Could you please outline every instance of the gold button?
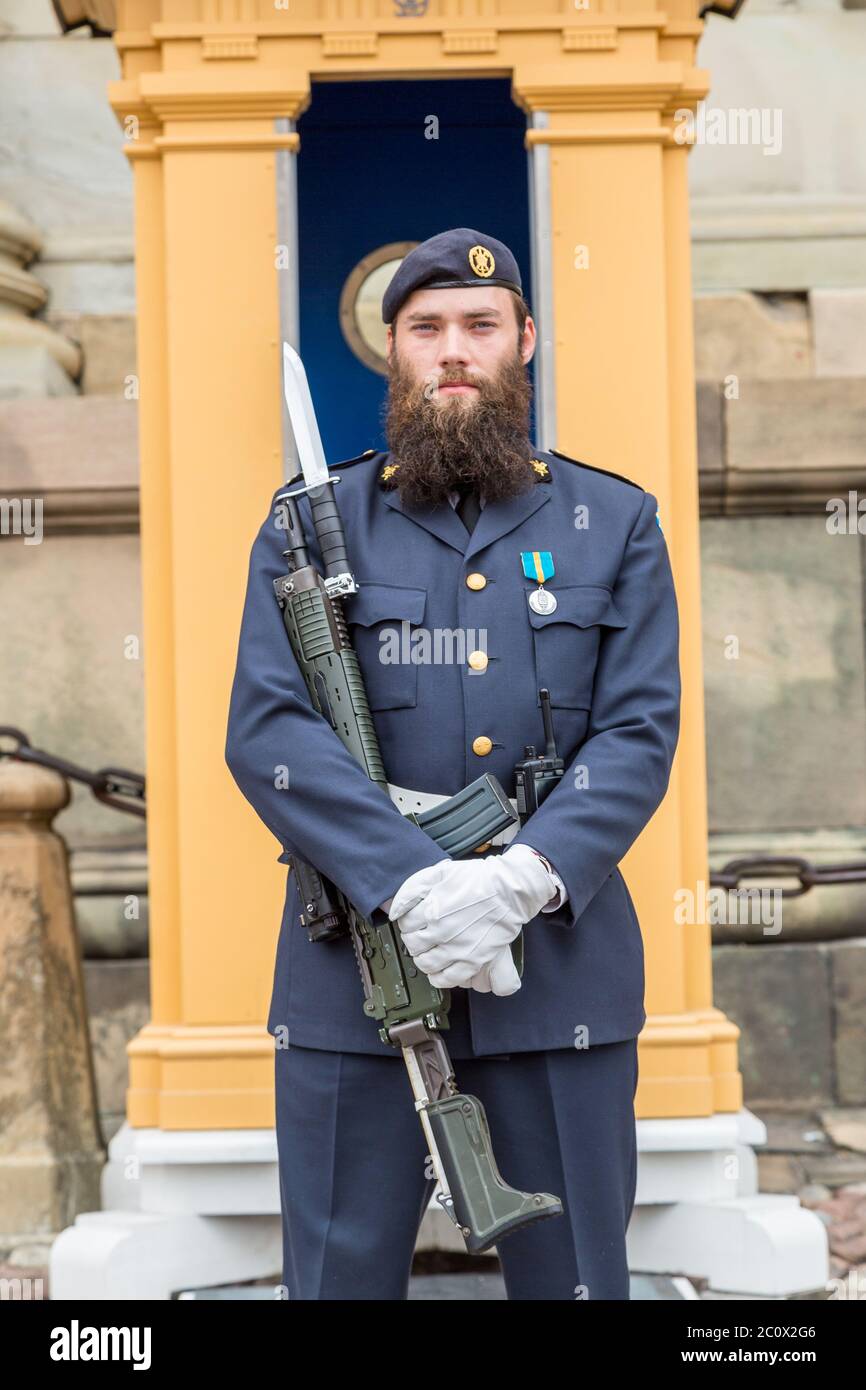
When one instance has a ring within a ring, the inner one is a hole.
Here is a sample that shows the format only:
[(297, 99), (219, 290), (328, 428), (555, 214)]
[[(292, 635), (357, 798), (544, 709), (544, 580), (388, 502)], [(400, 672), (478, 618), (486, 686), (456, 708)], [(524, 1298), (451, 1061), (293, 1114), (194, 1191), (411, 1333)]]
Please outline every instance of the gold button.
[(478, 755), (484, 755), (489, 754), (493, 746), (492, 741), (488, 736), (478, 736), (473, 740), (472, 747), (473, 751)]
[(487, 580), (483, 574), (477, 572), (473, 572), (467, 576), (465, 581), (467, 586), (473, 590), (478, 590), (482, 589), (486, 586)]
[(488, 664), (488, 658), (487, 653), (477, 650), (470, 653), (467, 659), (469, 666), (475, 670), (484, 671)]
[(474, 852), (481, 853), (485, 851), (491, 847), (493, 842), (489, 841), (477, 846), (476, 845)]

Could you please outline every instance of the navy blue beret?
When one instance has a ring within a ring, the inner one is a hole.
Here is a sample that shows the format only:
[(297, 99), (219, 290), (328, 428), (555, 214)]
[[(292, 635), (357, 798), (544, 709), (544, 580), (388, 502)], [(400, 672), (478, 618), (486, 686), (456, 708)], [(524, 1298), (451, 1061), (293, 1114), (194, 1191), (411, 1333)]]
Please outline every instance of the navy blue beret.
[(520, 271), (512, 252), (499, 240), (470, 228), (460, 227), (438, 234), (421, 243), (406, 255), (388, 286), (382, 301), (382, 319), (387, 324), (393, 323), (399, 309), (409, 295), (418, 288), (451, 288), (486, 284), (502, 286), (522, 295)]

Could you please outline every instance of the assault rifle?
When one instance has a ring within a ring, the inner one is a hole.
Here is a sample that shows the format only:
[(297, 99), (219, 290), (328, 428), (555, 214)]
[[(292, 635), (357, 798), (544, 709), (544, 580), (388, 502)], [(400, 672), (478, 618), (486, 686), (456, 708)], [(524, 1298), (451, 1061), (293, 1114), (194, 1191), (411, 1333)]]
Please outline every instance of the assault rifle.
[[(358, 590), (350, 566), (333, 484), (341, 480), (328, 472), (306, 376), (300, 356), (283, 343), (284, 390), (303, 475), (303, 485), (277, 495), (287, 536), (287, 573), (273, 582), (287, 634), (313, 705), (374, 782), (453, 859), (468, 855), (516, 822), (513, 807), (499, 781), (487, 773), (452, 797), (437, 797), (394, 786), (387, 779), (358, 660), (350, 641), (343, 600)], [(440, 1189), (439, 1201), (461, 1232), (470, 1253), (486, 1251), (507, 1234), (537, 1220), (563, 1213), (560, 1198), (547, 1193), (526, 1193), (508, 1186), (497, 1168), (484, 1108), (477, 1098), (459, 1091), (441, 1029), (447, 1029), (450, 991), (434, 987), (406, 950), (397, 924), (378, 908), (368, 919), (315, 867), (294, 854), (290, 855), (302, 905), (302, 920), (312, 941), (327, 941), (350, 935), (365, 992), (364, 1013), (378, 1021), (381, 1041), (401, 1048)], [(308, 497), (324, 574), (312, 564), (296, 498), (303, 493)], [(522, 950), (514, 950), (518, 970), (522, 968)]]

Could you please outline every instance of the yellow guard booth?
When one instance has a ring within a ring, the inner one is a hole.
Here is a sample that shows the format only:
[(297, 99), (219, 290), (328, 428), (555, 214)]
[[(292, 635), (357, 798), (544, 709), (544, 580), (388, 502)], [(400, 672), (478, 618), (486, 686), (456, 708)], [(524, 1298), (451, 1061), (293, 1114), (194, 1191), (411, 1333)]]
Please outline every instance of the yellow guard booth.
[[(793, 1198), (756, 1195), (754, 1154), (764, 1127), (742, 1107), (736, 1028), (712, 1003), (710, 928), (698, 909), (690, 926), (675, 921), (675, 894), (684, 887), (700, 898), (708, 873), (687, 145), (675, 137), (676, 118), (708, 94), (709, 74), (694, 65), (703, 27), (691, 0), (428, 0), (118, 0), (115, 39), (123, 74), (108, 90), (134, 174), (140, 392), (141, 520), (146, 681), (152, 1019), (129, 1046), (128, 1123), (112, 1143), (110, 1169), (135, 1156), (140, 1210), (154, 1216), (147, 1239), (161, 1251), (166, 1287), (249, 1278), (279, 1269), (280, 1228), (274, 1140), (273, 1041), (263, 1027), (285, 885), (272, 837), (239, 794), (224, 762), (225, 724), (250, 544), (267, 498), (283, 479), (280, 399), (281, 337), (294, 331), (282, 276), (297, 273), (297, 233), (279, 188), (291, 188), (292, 164), (305, 158), (294, 123), (311, 103), (311, 82), (490, 76), (510, 78), (513, 103), (524, 113), (540, 267), (532, 310), (539, 322), (549, 444), (634, 478), (657, 495), (676, 579), (681, 616), (682, 730), (668, 795), (622, 865), (645, 932), (648, 1020), (640, 1041), (638, 1197), (629, 1237), (631, 1267), (705, 1274), (716, 1287), (784, 1293), (794, 1248), (813, 1258), (812, 1219)], [(87, 1216), (58, 1238), (54, 1296), (84, 1277), (111, 1287), (113, 1267), (143, 1235), (127, 1210), (100, 1213), (105, 1254), (96, 1259)], [(212, 1215), (231, 1217), (215, 1235)]]

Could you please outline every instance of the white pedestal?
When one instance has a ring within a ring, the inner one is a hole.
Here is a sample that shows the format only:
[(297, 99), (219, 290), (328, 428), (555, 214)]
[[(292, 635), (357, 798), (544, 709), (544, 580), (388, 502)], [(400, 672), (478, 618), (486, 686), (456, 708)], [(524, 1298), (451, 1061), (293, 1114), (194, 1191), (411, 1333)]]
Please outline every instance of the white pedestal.
[[(50, 1291), (52, 1300), (167, 1299), (178, 1289), (274, 1276), (278, 1285), (283, 1260), (276, 1142), (274, 1130), (164, 1131), (123, 1126), (111, 1141), (101, 1181), (102, 1211), (83, 1214), (53, 1242), (50, 1263)], [(765, 1126), (746, 1109), (705, 1119), (637, 1121), (639, 1157), (636, 1201), (628, 1235), (629, 1266), (634, 1271), (706, 1277), (712, 1290), (775, 1298), (824, 1288), (829, 1275), (827, 1236), (822, 1222), (793, 1196), (757, 1193), (757, 1167), (752, 1145), (766, 1143)], [(418, 1248), (465, 1249), (450, 1221), (432, 1205), (423, 1221)]]
[(706, 1277), (712, 1290), (775, 1298), (824, 1288), (829, 1277), (828, 1244), (824, 1223), (792, 1195), (757, 1192), (757, 1165), (752, 1146), (766, 1143), (766, 1127), (750, 1110), (704, 1118), (637, 1121), (639, 1157), (636, 1202), (628, 1233), (629, 1268), (638, 1272), (683, 1274)]
[(279, 1284), (282, 1266), (282, 1239), (276, 1142), (274, 1130), (176, 1131), (131, 1128), (125, 1123), (109, 1143), (109, 1158), (101, 1177), (102, 1211), (82, 1214), (54, 1240), (50, 1260), (50, 1296), (52, 1300), (168, 1300), (177, 1289), (242, 1281), (270, 1276)]

